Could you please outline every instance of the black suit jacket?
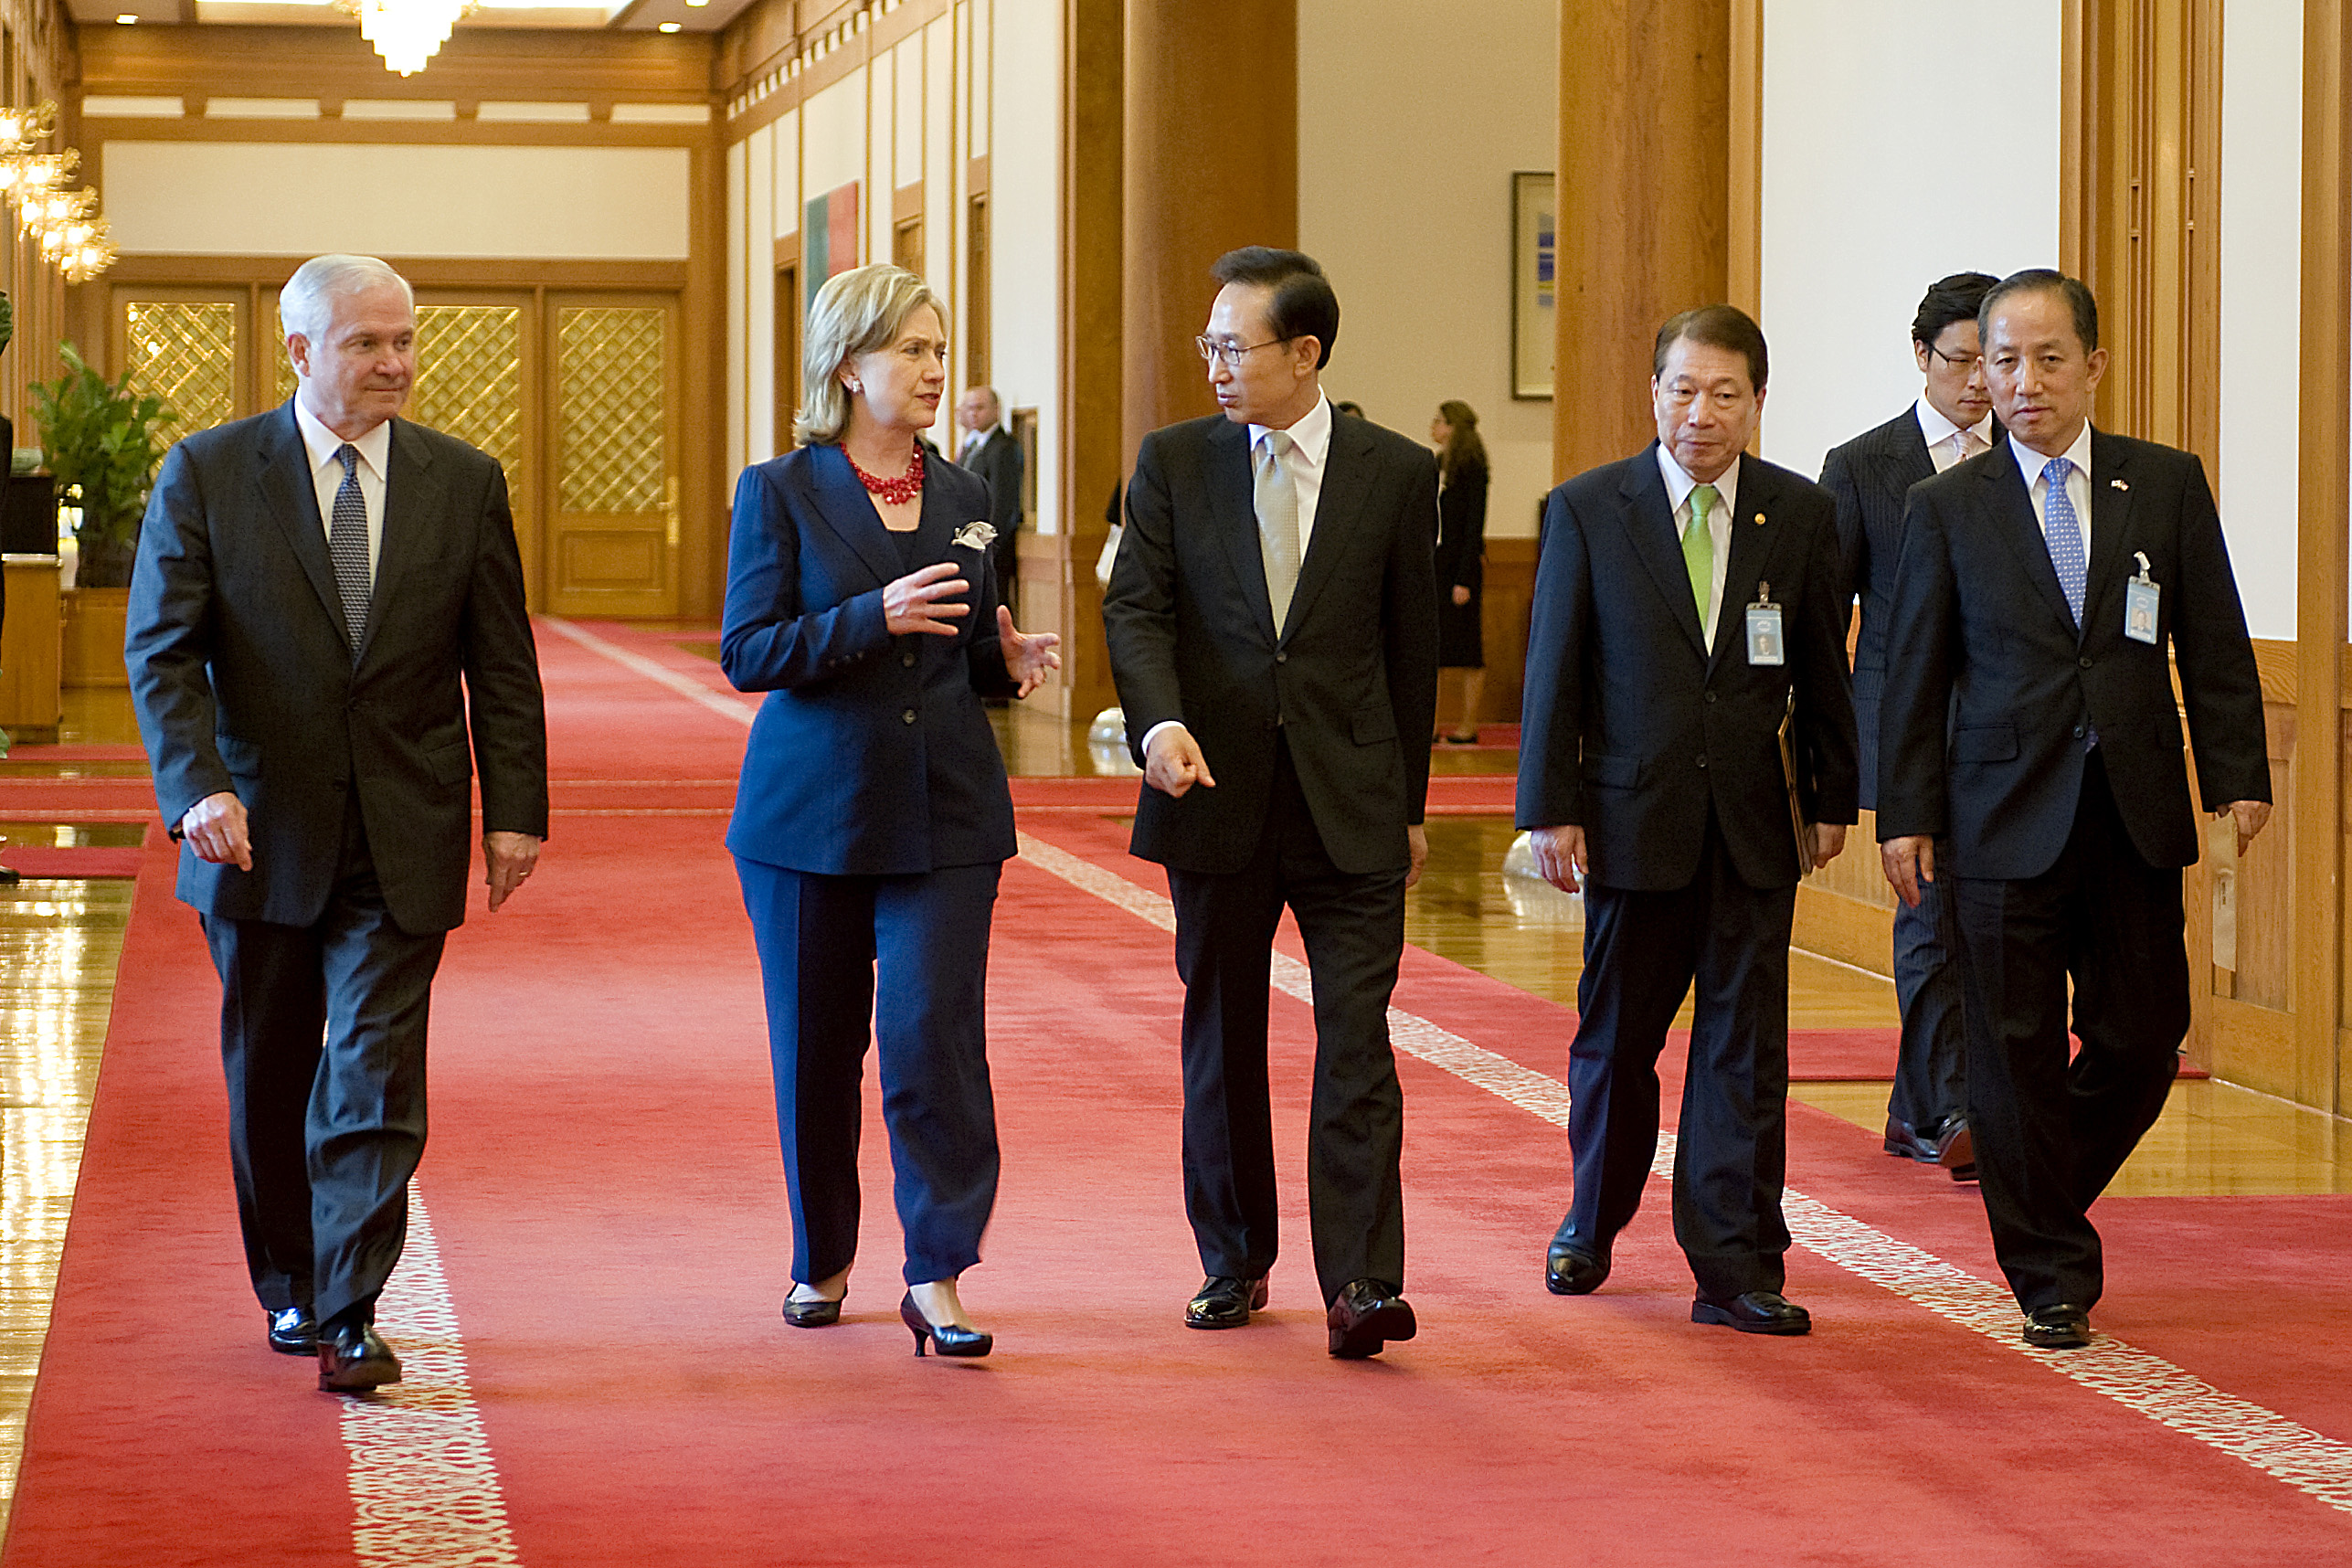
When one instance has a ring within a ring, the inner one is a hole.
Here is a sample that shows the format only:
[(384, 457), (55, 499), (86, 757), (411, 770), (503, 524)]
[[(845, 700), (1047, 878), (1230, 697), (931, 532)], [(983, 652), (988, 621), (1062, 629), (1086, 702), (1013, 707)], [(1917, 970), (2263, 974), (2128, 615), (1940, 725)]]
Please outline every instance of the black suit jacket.
[(183, 848), (177, 894), (206, 914), (306, 927), (321, 916), (336, 870), (346, 802), (355, 795), (389, 914), (412, 935), (452, 928), (463, 920), (471, 837), (471, 777), (480, 768), (483, 832), (547, 832), (546, 736), (541, 691), (504, 478), (496, 461), (458, 440), (401, 419), (393, 422), (379, 554), (366, 630), (355, 662), (304, 447), (291, 405), (187, 437), (166, 455), (143, 524), (129, 603), (126, 654), (132, 694), (163, 816), (175, 829), (189, 807), (213, 793), (233, 790), (249, 809), (253, 871), (207, 863)]
[[(1605, 886), (1641, 892), (1679, 889), (1697, 875), (1711, 804), (1740, 877), (1757, 890), (1787, 886), (1800, 879), (1777, 736), (1794, 693), (1801, 782), (1816, 821), (1849, 824), (1857, 819), (1853, 721), (1843, 633), (1846, 609), (1830, 497), (1803, 477), (1749, 455), (1741, 458), (1729, 557), (1713, 650), (1707, 650), (1655, 447), (1576, 476), (1550, 493), (1542, 539), (1526, 672), (1517, 815), (1520, 827), (1583, 826), (1592, 877)], [(1785, 664), (1749, 663), (1743, 615), (1764, 584), (1783, 611)]]
[(1853, 694), (1856, 712), (1860, 807), (1875, 810), (1880, 705), (1886, 665), (1888, 615), (1901, 537), (1904, 501), (1910, 486), (1936, 474), (1913, 404), (1897, 417), (1828, 451), (1819, 481), (1835, 503), (1843, 577), (1850, 595), (1861, 600), (1861, 615), (1853, 654)]
[(1147, 785), (1141, 790), (1132, 853), (1181, 869), (1218, 874), (1241, 870), (1255, 850), (1269, 800), (1280, 729), (1329, 856), (1342, 873), (1365, 874), (1409, 864), (1406, 828), (1423, 821), (1436, 700), (1436, 463), (1428, 449), (1364, 420), (1336, 414), (1314, 522), (1285, 627), (1273, 626), (1255, 513), (1246, 427), (1213, 416), (1166, 428), (1145, 437), (1127, 493), (1127, 527), (1105, 599), (1105, 630), (1131, 749), (1140, 762), (1142, 740), (1162, 720), (1184, 722), (1218, 783), (1175, 799)]
[[(1891, 656), (1881, 711), (1879, 836), (1949, 835), (1944, 867), (1964, 877), (2017, 880), (2038, 876), (2056, 861), (2071, 831), (2084, 765), (2086, 729), (2094, 728), (2115, 803), (2138, 853), (2154, 867), (2185, 867), (2199, 853), (2171, 675), (2176, 662), (2206, 810), (2271, 796), (2260, 682), (2214, 503), (2198, 458), (2184, 451), (2093, 430), (2092, 440), (2092, 524), (2082, 629), (2074, 626), (2009, 441), (1911, 491), (1889, 626)], [(2145, 554), (2162, 593), (2156, 644), (2125, 638), (2125, 585), (2138, 571), (2135, 552)]]
[(1025, 462), (1019, 440), (1010, 429), (999, 425), (965, 466), (986, 480), (991, 493), (991, 506), (987, 518), (1001, 538), (1008, 538), (1020, 528), (1022, 519), (1022, 500)]

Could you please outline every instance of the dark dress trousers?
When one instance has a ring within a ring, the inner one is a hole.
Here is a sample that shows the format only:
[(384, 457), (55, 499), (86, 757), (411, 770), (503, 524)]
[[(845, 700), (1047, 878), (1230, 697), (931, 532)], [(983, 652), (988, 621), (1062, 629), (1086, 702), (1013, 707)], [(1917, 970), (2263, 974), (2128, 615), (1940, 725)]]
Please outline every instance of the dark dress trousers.
[[(989, 514), (985, 483), (928, 450), (919, 525), (906, 535), (888, 531), (840, 447), (812, 445), (745, 470), (735, 495), (721, 664), (737, 690), (768, 693), (751, 730), (726, 843), (736, 859), (762, 967), (782, 1157), (794, 1226), (793, 1279), (814, 1283), (850, 1266), (857, 1241), (861, 1071), (870, 1035), (877, 1044), (908, 1284), (951, 1278), (976, 1262), (998, 1182), (999, 1155), (985, 1053), (984, 993), (991, 918), (1001, 863), (1017, 852), (1007, 775), (980, 697), (1012, 694), (996, 630), (997, 588), (986, 551), (954, 537)], [(960, 567), (971, 611), (954, 637), (888, 631), (882, 601), (885, 585), (927, 565), (951, 561)]]
[[(1852, 662), (1861, 808), (1875, 810), (1880, 705), (1887, 664), (1887, 628), (1907, 491), (1937, 472), (1914, 408), (1828, 451), (1820, 482), (1834, 498), (1845, 580), (1862, 607)], [(1902, 1026), (1888, 1114), (1929, 1140), (1955, 1119), (1965, 1119), (1965, 1092), (1962, 991), (1951, 948), (1950, 884), (1940, 882), (1927, 889), (1916, 908), (1898, 903), (1893, 920), (1891, 959)]]
[(991, 500), (986, 517), (997, 534), (991, 550), (1001, 598), (1011, 603), (1009, 588), (1017, 575), (1016, 536), (1023, 523), (1022, 501), (1025, 459), (1018, 439), (1012, 430), (1001, 424), (993, 428), (987, 440), (960, 461), (969, 471), (979, 474), (988, 484)]
[(1403, 1288), (1402, 1101), (1385, 1017), (1403, 949), (1408, 827), (1422, 821), (1436, 696), (1435, 462), (1428, 450), (1370, 423), (1336, 413), (1316, 512), (1285, 626), (1273, 625), (1255, 512), (1247, 428), (1213, 417), (1165, 428), (1145, 438), (1128, 492), (1128, 525), (1104, 604), (1109, 652), (1132, 750), (1163, 720), (1185, 724), (1217, 781), (1177, 798), (1142, 787), (1131, 851), (1167, 868), (1177, 919), (1177, 967), (1185, 985), (1183, 1164), (1188, 1212), (1206, 1273), (1248, 1278), (1266, 1276), (1277, 1256), (1277, 1204), (1267, 1077), (1267, 1012), (1272, 938), (1286, 902), (1298, 918), (1313, 975), (1317, 1042), (1308, 1156), (1309, 1214), (1316, 1269), (1326, 1304), (1355, 1278)]
[[(1569, 480), (1552, 493), (1545, 511), (1526, 676), (1517, 816), (1521, 828), (1581, 825), (1586, 841), (1585, 955), (1570, 1069), (1573, 1201), (1556, 1239), (1603, 1260), (1638, 1206), (1658, 1136), (1658, 1059), (1681, 999), (1696, 986), (1695, 1014), (1673, 1174), (1675, 1231), (1702, 1292), (1715, 1298), (1780, 1288), (1789, 1236), (1779, 1208), (1785, 1167), (1787, 955), (1799, 867), (1777, 737), (1793, 693), (1801, 784), (1815, 821), (1856, 820), (1853, 722), (1843, 634), (1846, 603), (1829, 496), (1804, 478), (1747, 455), (1741, 459), (1720, 616), (1709, 652), (1655, 448)], [(1750, 664), (1743, 612), (1764, 586), (1784, 612), (1784, 665)]]
[[(1439, 498), (1439, 523), (1434, 562), (1438, 599), (1438, 663), (1442, 668), (1482, 668), (1484, 664), (1481, 620), (1485, 522), (1489, 478), (1486, 468), (1466, 465), (1443, 484)], [(1456, 605), (1453, 591), (1457, 586), (1469, 590), (1468, 602)]]
[[(1966, 1020), (1969, 1119), (1996, 1252), (2022, 1306), (2094, 1305), (2103, 1284), (2099, 1237), (2085, 1213), (2163, 1108), (2190, 1013), (2179, 874), (2199, 853), (2172, 678), (2176, 664), (2205, 809), (2271, 797), (2260, 683), (2216, 510), (2198, 460), (2185, 451), (2093, 431), (2091, 449), (2091, 537), (2082, 629), (2063, 597), (2022, 472), (2008, 440), (1911, 491), (1889, 627), (1890, 662), (1881, 712), (1879, 837), (1935, 836), (1938, 875), (1952, 877)], [(2155, 644), (2124, 636), (2126, 585), (2137, 573), (2142, 553), (2161, 595)], [(2068, 980), (2081, 1053), (2069, 1062)]]
[(183, 848), (177, 894), (199, 912), (223, 982), (222, 1046), (229, 1089), (232, 1159), (245, 1245), (256, 1293), (268, 1309), (313, 1306), (322, 1322), (369, 1314), (405, 1241), (406, 1190), (426, 1139), (425, 1068), (429, 991), (447, 931), (462, 922), (473, 832), (471, 779), (480, 772), (482, 832), (547, 832), (547, 787), (543, 703), (503, 473), (494, 460), (460, 440), (401, 419), (392, 424), (378, 559), (361, 645), (352, 648), (304, 444), (291, 405), (187, 437), (166, 455), (142, 529), (130, 599), (126, 662), (163, 817), (174, 829), (198, 800), (232, 789), (249, 810), (252, 871), (207, 863)]

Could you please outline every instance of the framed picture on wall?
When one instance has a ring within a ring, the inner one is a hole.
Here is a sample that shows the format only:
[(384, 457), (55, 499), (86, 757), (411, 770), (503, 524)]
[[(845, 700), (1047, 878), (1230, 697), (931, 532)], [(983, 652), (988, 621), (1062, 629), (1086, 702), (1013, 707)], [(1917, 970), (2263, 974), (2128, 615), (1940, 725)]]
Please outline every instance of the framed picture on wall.
[(1512, 397), (1518, 399), (1549, 399), (1553, 396), (1555, 326), (1557, 306), (1555, 175), (1548, 172), (1519, 172), (1512, 174), (1511, 309), (1512, 329)]

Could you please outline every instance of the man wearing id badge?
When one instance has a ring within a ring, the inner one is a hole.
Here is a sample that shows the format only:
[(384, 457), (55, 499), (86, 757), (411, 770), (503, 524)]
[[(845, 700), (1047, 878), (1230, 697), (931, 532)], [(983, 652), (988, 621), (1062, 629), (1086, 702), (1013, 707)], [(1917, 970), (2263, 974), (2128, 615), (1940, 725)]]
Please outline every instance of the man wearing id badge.
[(1573, 1202), (1547, 1250), (1546, 1287), (1556, 1295), (1585, 1295), (1608, 1277), (1615, 1237), (1635, 1216), (1657, 1145), (1660, 1091), (1656, 1064), (1683, 996), (1697, 991), (1673, 1178), (1673, 1227), (1698, 1283), (1691, 1320), (1764, 1335), (1805, 1334), (1810, 1316), (1782, 1295), (1790, 1236), (1782, 1216), (1786, 1084), (1788, 951), (1797, 881), (1838, 853), (1856, 813), (1855, 743), (1833, 508), (1828, 493), (1800, 476), (1743, 453), (1762, 414), (1767, 367), (1764, 335), (1743, 312), (1721, 304), (1675, 316), (1657, 335), (1651, 388), (1658, 441), (1640, 453), (1575, 477), (1551, 493), (1545, 511), (1527, 666), (1517, 813), (1546, 879), (1585, 898), (1585, 948), (1570, 1070)]
[(2082, 1348), (2104, 1283), (2101, 1239), (2087, 1213), (2164, 1107), (2191, 1014), (2180, 874), (2200, 848), (2177, 715), (2185, 708), (2204, 809), (2234, 819), (2241, 853), (2269, 818), (2271, 791), (2259, 678), (2218, 514), (2200, 461), (2191, 453), (2092, 429), (2088, 420), (2105, 365), (2092, 295), (2079, 281), (2040, 269), (2009, 276), (1986, 294), (1978, 316), (1987, 384), (2006, 436), (1989, 450), (1909, 491), (1889, 630), (1890, 662), (1881, 711), (1878, 829), (1887, 877), (1906, 906), (1947, 877), (1965, 1001), (1967, 1114), (1995, 1253), (2025, 1314), (2024, 1342), (2046, 1350)]

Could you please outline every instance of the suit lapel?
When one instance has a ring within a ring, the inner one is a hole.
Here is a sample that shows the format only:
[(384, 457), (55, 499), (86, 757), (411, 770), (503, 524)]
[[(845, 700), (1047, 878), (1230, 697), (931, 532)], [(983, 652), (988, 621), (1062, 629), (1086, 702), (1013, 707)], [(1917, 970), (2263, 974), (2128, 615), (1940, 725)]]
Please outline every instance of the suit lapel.
[(1247, 427), (1227, 421), (1212, 429), (1208, 437), (1208, 482), (1215, 522), (1245, 602), (1269, 642), (1278, 641), (1278, 630), (1273, 626), (1270, 600), (1254, 504)]
[(1914, 408), (1901, 416), (1896, 422), (1884, 457), (1897, 481), (1894, 493), (1900, 495), (1910, 484), (1934, 476), (1936, 471)]
[(265, 427), (259, 453), (259, 485), (264, 508), (282, 533), (341, 637), (345, 622), (327, 545), (324, 524), (320, 515), (308, 453), (289, 400)]
[[(2100, 623), (2115, 585), (2125, 579), (2134, 568), (2127, 567), (2131, 514), (2127, 448), (2094, 429), (2092, 434), (2091, 495), (2092, 524), (2083, 616), (2083, 628)], [(2103, 617), (2111, 624), (2121, 624), (2122, 614)]]
[[(1736, 508), (1730, 521), (1729, 554), (1713, 647), (1710, 658), (1711, 668), (1735, 649), (1741, 660), (1745, 660), (1745, 609), (1759, 588), (1769, 587), (1774, 548), (1780, 535), (1775, 503), (1782, 497), (1760, 461), (1744, 454), (1741, 456)], [(1776, 603), (1785, 599), (1789, 590), (1785, 583), (1772, 595)]]
[(1707, 652), (1696, 602), (1675, 530), (1674, 517), (1654, 445), (1629, 461), (1619, 492), (1621, 517), (1635, 553), (1650, 573), (1660, 594), (1696, 653), (1704, 659)]
[[(889, 540), (879, 515), (841, 448), (830, 443), (810, 447), (814, 472), (807, 488), (816, 514), (869, 569), (878, 586), (885, 586), (903, 575), (898, 550)], [(927, 489), (924, 511), (927, 519), (932, 508)]]
[(374, 641), (399, 578), (427, 554), (426, 534), (448, 513), (443, 476), (438, 471), (426, 447), (407, 421), (395, 419), (392, 426), (386, 479), (385, 510), (369, 610), (359, 652), (362, 659)]
[(1335, 412), (1313, 525), (1290, 605), (1287, 626), (1300, 625), (1319, 591), (1331, 579), (1338, 559), (1360, 531), (1354, 525), (1364, 499), (1370, 479), (1372, 442), (1361, 432), (1349, 430)]
[(2005, 439), (1987, 454), (1979, 471), (1978, 481), (1991, 489), (1989, 510), (1997, 520), (1995, 526), (2052, 614), (2067, 628), (2074, 628), (2073, 618), (2051, 563), (2048, 545), (2033, 509), (2027, 480), (2018, 465), (2013, 448)]

